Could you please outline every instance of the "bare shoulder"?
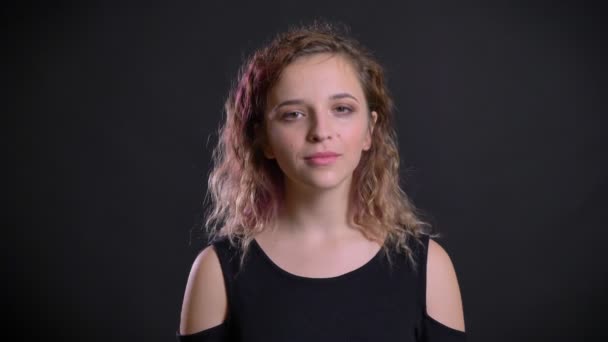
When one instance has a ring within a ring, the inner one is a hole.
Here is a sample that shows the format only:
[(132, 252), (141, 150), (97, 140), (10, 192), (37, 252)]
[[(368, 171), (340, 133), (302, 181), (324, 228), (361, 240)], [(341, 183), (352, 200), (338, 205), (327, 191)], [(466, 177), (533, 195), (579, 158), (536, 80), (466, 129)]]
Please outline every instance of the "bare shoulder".
[(224, 321), (227, 314), (227, 297), (221, 268), (218, 256), (213, 246), (208, 246), (196, 257), (193, 263), (189, 274), (185, 291), (181, 313), (179, 333), (183, 335), (195, 333), (215, 326), (220, 324)]
[(451, 258), (443, 247), (438, 243), (432, 239), (429, 240), (427, 267), (427, 285), (426, 298), (427, 314), (437, 321), (449, 327), (457, 330), (464, 331), (465, 327), (463, 307), (460, 290), (456, 273)]

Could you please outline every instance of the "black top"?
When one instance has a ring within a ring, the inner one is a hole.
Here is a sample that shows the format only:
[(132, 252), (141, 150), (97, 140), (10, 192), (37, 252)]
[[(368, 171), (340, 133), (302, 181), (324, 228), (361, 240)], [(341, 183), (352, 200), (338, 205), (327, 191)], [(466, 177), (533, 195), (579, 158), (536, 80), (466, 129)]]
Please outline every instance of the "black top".
[(273, 342), (322, 341), (392, 341), (411, 342), (418, 341), (435, 342), (439, 341), (454, 342), (467, 341), (465, 332), (448, 327), (430, 317), (426, 312), (426, 265), (429, 236), (423, 235), (421, 239), (422, 245), (411, 239), (410, 245), (417, 261), (417, 267), (413, 267), (404, 254), (391, 252), (392, 267), (388, 262), (386, 255), (382, 249), (369, 261), (361, 267), (339, 276), (327, 278), (309, 278), (292, 274), (282, 269), (269, 258), (254, 239), (242, 269), (240, 265), (240, 250), (230, 244), (227, 239), (221, 239), (213, 243), (221, 265), (228, 296), (228, 318), (220, 325), (189, 335), (176, 335), (179, 342), (256, 341)]

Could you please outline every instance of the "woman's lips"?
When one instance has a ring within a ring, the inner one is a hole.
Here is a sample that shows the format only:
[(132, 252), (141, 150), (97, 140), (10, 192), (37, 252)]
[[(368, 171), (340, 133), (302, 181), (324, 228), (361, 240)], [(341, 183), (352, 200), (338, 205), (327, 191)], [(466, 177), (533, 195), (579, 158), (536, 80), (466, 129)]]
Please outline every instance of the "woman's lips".
[(319, 166), (332, 164), (339, 156), (340, 155), (328, 155), (326, 156), (318, 156), (306, 158), (304, 159), (308, 162), (307, 163), (315, 166)]

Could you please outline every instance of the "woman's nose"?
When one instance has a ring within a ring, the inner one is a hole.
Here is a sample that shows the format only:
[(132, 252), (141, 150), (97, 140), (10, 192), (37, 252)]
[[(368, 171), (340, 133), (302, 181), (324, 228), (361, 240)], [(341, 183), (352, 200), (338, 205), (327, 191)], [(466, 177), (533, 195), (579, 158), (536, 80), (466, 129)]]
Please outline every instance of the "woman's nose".
[(310, 141), (314, 142), (318, 142), (323, 141), (326, 139), (332, 139), (334, 133), (333, 132), (331, 123), (328, 115), (316, 113), (311, 116), (310, 128), (308, 137)]

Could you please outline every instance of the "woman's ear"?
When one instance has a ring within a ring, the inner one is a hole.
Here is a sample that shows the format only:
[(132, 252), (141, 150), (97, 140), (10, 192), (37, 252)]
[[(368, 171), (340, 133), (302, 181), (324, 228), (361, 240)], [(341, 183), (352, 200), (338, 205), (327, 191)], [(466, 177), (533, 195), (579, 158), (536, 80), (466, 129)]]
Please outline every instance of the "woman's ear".
[(378, 116), (376, 111), (372, 111), (371, 114), (370, 130), (370, 134), (373, 134), (373, 130), (377, 121)]
[(263, 124), (257, 123), (254, 126), (255, 133), (257, 138), (259, 142), (259, 146), (260, 146), (265, 157), (269, 159), (273, 159), (274, 158), (274, 154), (267, 142), (266, 135)]
[(262, 147), (263, 148), (263, 152), (266, 158), (270, 159), (274, 159), (274, 154), (271, 149), (265, 142)]
[(370, 120), (369, 125), (364, 143), (364, 147), (363, 150), (366, 151), (370, 149), (371, 148), (373, 132), (377, 119), (377, 112), (373, 111), (370, 114)]

